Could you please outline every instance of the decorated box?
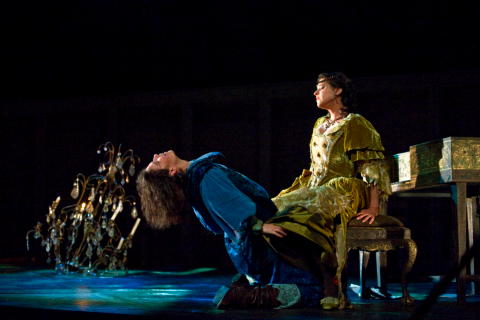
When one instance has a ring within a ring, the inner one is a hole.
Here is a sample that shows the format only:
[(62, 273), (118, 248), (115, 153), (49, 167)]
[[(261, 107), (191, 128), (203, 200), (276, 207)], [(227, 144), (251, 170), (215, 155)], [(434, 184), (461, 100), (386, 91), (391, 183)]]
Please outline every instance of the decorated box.
[(394, 155), (394, 172), (392, 182), (397, 183), (407, 182), (417, 187), (422, 186), (461, 181), (478, 181), (480, 177), (480, 137), (448, 137), (441, 139), (427, 142), (411, 146), (409, 152)]

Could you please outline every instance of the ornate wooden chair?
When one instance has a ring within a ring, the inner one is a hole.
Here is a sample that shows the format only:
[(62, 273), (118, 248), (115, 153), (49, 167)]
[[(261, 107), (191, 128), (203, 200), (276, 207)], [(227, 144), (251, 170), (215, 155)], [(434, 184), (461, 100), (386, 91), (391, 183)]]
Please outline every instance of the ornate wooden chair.
[[(410, 271), (415, 261), (417, 252), (417, 247), (415, 241), (411, 239), (411, 234), (410, 229), (405, 227), (402, 222), (393, 216), (383, 215), (379, 215), (373, 224), (364, 223), (354, 218), (349, 222), (347, 232), (347, 250), (359, 250), (360, 270), (360, 290), (359, 294), (362, 299), (372, 298), (376, 296), (380, 298), (382, 297), (387, 299), (391, 298), (387, 290), (387, 283), (384, 276), (382, 277), (386, 270), (386, 253), (391, 250), (400, 249), (404, 252), (400, 257), (402, 258), (401, 279), (402, 294), (401, 301), (404, 303), (411, 303), (414, 299), (409, 295), (407, 287), (407, 275)], [(379, 293), (375, 293), (366, 287), (366, 271), (370, 254), (375, 251), (377, 260), (377, 281), (379, 289)]]

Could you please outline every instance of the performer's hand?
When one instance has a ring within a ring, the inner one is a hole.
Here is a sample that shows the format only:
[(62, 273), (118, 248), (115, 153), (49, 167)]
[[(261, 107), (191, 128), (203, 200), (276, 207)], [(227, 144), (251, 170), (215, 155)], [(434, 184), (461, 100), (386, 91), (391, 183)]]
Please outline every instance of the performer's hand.
[(367, 222), (371, 225), (374, 221), (379, 212), (379, 209), (374, 207), (373, 208), (369, 208), (361, 210), (357, 215), (357, 220), (361, 220), (363, 223)]
[(280, 238), (287, 236), (287, 234), (285, 230), (281, 227), (274, 224), (265, 223), (262, 228), (262, 232), (265, 234), (273, 235)]

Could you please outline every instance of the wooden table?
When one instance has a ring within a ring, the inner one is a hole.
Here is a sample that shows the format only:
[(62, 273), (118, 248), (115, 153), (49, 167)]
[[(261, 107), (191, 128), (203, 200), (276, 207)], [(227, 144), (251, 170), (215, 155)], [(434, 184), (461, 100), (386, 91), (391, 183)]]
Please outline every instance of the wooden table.
[[(446, 197), (451, 198), (455, 205), (452, 213), (456, 219), (455, 233), (456, 237), (455, 250), (455, 258), (458, 266), (462, 257), (467, 251), (467, 246), (471, 246), (474, 238), (472, 226), (474, 216), (476, 212), (476, 202), (467, 194), (468, 190), (480, 184), (480, 138), (476, 137), (459, 138), (455, 137), (450, 137), (411, 146), (408, 152), (394, 155), (393, 176), (392, 190), (396, 195), (403, 196)], [(457, 276), (457, 300), (461, 302), (465, 300), (465, 294), (459, 284), (464, 280), (467, 273), (466, 268), (462, 268)], [(475, 195), (478, 196), (478, 188)]]

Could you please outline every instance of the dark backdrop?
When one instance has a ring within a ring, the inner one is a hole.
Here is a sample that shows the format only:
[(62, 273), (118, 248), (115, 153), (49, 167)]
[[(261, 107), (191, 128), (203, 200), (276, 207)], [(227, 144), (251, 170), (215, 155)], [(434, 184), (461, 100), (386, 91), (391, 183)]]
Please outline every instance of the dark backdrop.
[[(314, 107), (312, 96), (317, 72), (343, 70), (358, 84), (361, 111), (379, 131), (389, 155), (406, 151), (410, 145), (449, 136), (479, 136), (477, 94), (480, 82), (479, 51), (475, 45), (479, 19), (477, 11), (448, 1), (347, 3), (310, 1), (106, 1), (41, 2), (27, 1), (3, 4), (2, 16), (1, 89), (1, 211), (3, 215), (0, 258), (24, 257), (24, 233), (44, 216), (52, 200), (58, 195), (67, 199), (75, 174), (92, 174), (98, 165), (97, 146), (108, 140), (135, 150), (145, 166), (153, 153), (172, 148), (187, 159), (214, 150), (224, 152), (228, 164), (261, 182), (273, 195), (285, 187), (308, 165), (308, 142), (314, 121), (322, 113)], [(149, 268), (184, 268), (210, 266), (231, 270), (220, 239), (205, 232), (194, 218), (183, 226), (160, 232), (141, 225), (130, 253), (130, 267)], [(420, 248), (419, 259), (414, 271), (419, 275), (443, 273), (450, 264), (452, 241), (448, 203), (427, 200), (406, 204), (393, 200), (391, 213), (401, 216), (412, 228)], [(441, 257), (442, 263), (437, 263), (433, 257)]]

